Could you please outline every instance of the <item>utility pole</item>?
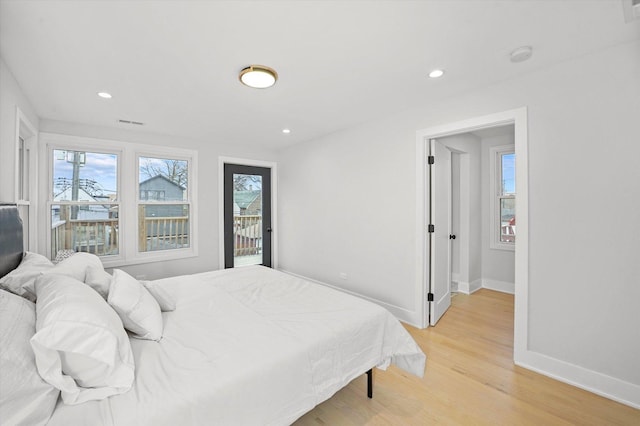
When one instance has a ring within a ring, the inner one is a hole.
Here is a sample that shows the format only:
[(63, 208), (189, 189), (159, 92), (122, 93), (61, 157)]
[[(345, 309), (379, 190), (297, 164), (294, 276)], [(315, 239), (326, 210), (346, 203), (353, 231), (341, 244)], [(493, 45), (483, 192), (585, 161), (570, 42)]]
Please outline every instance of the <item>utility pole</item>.
[[(79, 172), (81, 164), (81, 153), (77, 151), (73, 151), (73, 160), (72, 191), (72, 201), (78, 201), (79, 193)], [(75, 221), (78, 217), (78, 206), (73, 204), (71, 214), (71, 219)]]

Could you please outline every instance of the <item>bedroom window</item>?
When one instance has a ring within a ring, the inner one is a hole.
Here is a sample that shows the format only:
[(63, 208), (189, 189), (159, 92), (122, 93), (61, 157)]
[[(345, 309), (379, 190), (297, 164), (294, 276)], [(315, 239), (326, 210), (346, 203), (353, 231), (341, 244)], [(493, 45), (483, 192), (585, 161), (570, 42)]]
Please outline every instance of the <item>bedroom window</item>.
[(52, 168), (53, 172), (50, 213), (51, 217), (51, 253), (54, 258), (60, 250), (73, 250), (77, 252), (88, 252), (103, 256), (117, 255), (119, 251), (118, 233), (120, 204), (118, 194), (118, 155), (114, 153), (58, 149), (53, 149)]
[(174, 158), (161, 158), (146, 156), (138, 156), (138, 185), (139, 189), (138, 212), (138, 251), (143, 252), (188, 248), (190, 244), (190, 227), (189, 220), (190, 212), (189, 193), (188, 189), (189, 163), (188, 159)]
[(492, 203), (492, 231), (491, 248), (510, 250), (515, 250), (516, 232), (516, 217), (515, 213), (516, 199), (515, 156), (514, 147), (510, 145), (505, 146), (495, 147), (491, 149), (491, 168), (493, 175), (491, 181), (492, 185), (491, 192), (494, 196)]
[(197, 222), (195, 198), (197, 183), (194, 178), (197, 164), (196, 152), (186, 149), (45, 133), (41, 133), (40, 137), (47, 152), (48, 164), (46, 202), (48, 213), (42, 223), (51, 231), (44, 233), (41, 242), (48, 250), (49, 258), (54, 259), (60, 250), (83, 251), (98, 254), (106, 267), (162, 261), (197, 256), (196, 226)]

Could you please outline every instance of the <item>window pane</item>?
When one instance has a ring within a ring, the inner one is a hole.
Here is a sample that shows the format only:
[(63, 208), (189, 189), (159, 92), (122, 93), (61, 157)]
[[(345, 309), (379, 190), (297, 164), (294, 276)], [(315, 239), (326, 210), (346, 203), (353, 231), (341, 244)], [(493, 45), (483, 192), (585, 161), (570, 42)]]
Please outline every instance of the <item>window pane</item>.
[(139, 204), (138, 219), (139, 223), (138, 230), (139, 251), (143, 252), (174, 249), (185, 248), (190, 247), (189, 228), (189, 204), (157, 204)]
[(115, 201), (117, 197), (117, 155), (91, 152), (63, 150), (53, 150), (53, 185), (52, 192), (54, 201), (82, 201), (86, 202), (105, 201)]
[(187, 201), (187, 196), (188, 162), (185, 160), (167, 159), (146, 157), (139, 157), (139, 199), (143, 201)]
[(502, 183), (501, 190), (503, 195), (508, 195), (515, 194), (515, 156), (514, 152), (509, 154), (501, 154), (501, 169)]
[(60, 250), (68, 249), (72, 250), (93, 253), (97, 255), (113, 255), (118, 254), (118, 231), (119, 225), (117, 204), (105, 204), (95, 205), (80, 204), (78, 205), (52, 205), (51, 210), (52, 219), (51, 224), (51, 230), (52, 258), (54, 258)]
[(516, 232), (515, 207), (515, 198), (500, 198), (500, 216), (501, 220), (500, 237), (500, 242), (515, 242)]
[(234, 231), (234, 265), (238, 266), (259, 264), (263, 264), (262, 211), (262, 175), (234, 174), (233, 179), (234, 184), (233, 201)]

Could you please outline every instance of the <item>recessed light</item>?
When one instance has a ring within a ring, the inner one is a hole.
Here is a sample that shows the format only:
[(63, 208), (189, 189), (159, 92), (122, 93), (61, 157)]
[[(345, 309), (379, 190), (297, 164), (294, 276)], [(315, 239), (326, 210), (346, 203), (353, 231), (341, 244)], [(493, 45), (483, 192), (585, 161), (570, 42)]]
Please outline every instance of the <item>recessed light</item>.
[(102, 98), (107, 99), (111, 99), (112, 97), (113, 96), (109, 93), (105, 92), (98, 92), (97, 95)]
[(291, 132), (291, 130), (287, 128), (286, 128), (282, 130), (282, 133), (285, 134), (290, 134)]
[(429, 75), (430, 78), (438, 78), (444, 75), (444, 71), (440, 69), (435, 69), (430, 72)]
[(510, 61), (513, 63), (517, 63), (525, 61), (529, 59), (532, 55), (532, 46), (523, 46), (513, 50), (510, 54)]
[(239, 80), (248, 87), (263, 89), (273, 86), (277, 80), (278, 76), (274, 69), (260, 65), (253, 65), (243, 68), (239, 75)]

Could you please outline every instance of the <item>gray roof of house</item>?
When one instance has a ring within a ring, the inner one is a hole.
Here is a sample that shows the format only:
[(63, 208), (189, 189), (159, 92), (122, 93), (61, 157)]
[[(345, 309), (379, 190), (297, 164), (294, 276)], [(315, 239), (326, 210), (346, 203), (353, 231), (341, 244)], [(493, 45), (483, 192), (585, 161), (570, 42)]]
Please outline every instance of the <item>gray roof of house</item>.
[(241, 208), (246, 208), (252, 203), (261, 195), (262, 191), (260, 190), (249, 190), (247, 191), (234, 191), (234, 202)]
[(178, 187), (183, 190), (187, 189), (163, 175), (159, 175), (161, 174), (154, 176), (145, 180), (140, 182), (139, 185), (143, 185), (142, 184), (159, 178), (163, 179), (172, 184)]

